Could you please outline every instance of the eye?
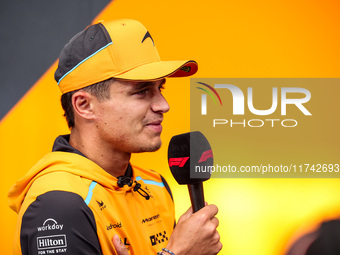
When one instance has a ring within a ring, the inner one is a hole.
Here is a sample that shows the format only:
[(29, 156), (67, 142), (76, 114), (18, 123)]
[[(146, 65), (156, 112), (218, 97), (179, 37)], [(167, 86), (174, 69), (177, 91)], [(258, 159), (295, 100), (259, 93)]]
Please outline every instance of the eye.
[(148, 88), (144, 88), (146, 89), (143, 89), (134, 93), (135, 95), (139, 95), (142, 96), (147, 94), (148, 90)]

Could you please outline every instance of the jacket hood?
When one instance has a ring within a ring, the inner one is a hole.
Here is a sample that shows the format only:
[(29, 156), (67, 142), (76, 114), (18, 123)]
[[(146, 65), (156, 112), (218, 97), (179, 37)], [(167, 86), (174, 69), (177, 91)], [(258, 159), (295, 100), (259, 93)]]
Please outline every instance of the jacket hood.
[(16, 182), (9, 191), (8, 198), (9, 207), (14, 211), (18, 212), (27, 193), (33, 182), (38, 178), (49, 173), (59, 171), (67, 172), (92, 180), (105, 187), (116, 190), (117, 189), (124, 189), (128, 190), (132, 188), (125, 185), (125, 186), (121, 188), (117, 185), (117, 178), (109, 174), (95, 163), (83, 156), (78, 154), (60, 151), (54, 151), (46, 155), (35, 165), (28, 171), (26, 175)]

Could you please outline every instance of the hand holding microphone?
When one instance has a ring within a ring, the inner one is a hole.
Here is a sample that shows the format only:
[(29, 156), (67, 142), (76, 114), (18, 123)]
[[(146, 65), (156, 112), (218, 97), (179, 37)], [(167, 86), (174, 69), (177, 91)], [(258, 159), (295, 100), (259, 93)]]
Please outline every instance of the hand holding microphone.
[(176, 226), (170, 238), (167, 248), (172, 251), (176, 255), (214, 255), (218, 253), (222, 248), (222, 244), (220, 241), (220, 236), (216, 228), (218, 227), (219, 223), (218, 219), (215, 217), (218, 212), (218, 208), (214, 205), (207, 205), (195, 213), (193, 213), (192, 208), (188, 210), (180, 217)]
[(180, 217), (178, 222), (171, 236), (167, 247), (177, 255), (185, 254), (186, 255), (192, 254), (199, 255), (211, 255), (216, 254), (222, 249), (222, 245), (220, 241), (220, 237), (217, 229), (219, 222), (216, 216), (218, 209), (215, 205), (205, 205), (203, 189), (203, 181), (209, 180), (211, 175), (209, 171), (201, 172), (193, 178), (190, 175), (190, 171), (195, 171), (196, 167), (203, 169), (213, 165), (213, 154), (209, 143), (202, 133), (198, 132), (192, 132), (174, 136), (171, 140), (169, 145), (168, 154), (169, 166), (174, 177), (179, 184), (188, 186), (192, 207)]

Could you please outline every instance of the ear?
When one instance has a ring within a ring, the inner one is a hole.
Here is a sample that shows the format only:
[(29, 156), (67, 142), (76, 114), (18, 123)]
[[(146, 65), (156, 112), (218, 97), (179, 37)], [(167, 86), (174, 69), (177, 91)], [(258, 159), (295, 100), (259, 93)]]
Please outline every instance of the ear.
[(93, 103), (94, 97), (90, 93), (83, 91), (78, 91), (73, 94), (72, 99), (72, 103), (75, 117), (77, 115), (85, 119), (94, 119), (93, 107)]

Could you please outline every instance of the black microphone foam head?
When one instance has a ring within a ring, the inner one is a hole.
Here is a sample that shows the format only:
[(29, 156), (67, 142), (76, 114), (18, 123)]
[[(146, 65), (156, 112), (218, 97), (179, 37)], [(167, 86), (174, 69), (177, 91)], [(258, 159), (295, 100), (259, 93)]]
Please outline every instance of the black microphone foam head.
[(213, 164), (213, 155), (211, 147), (208, 141), (204, 135), (198, 131), (182, 134), (172, 137), (169, 144), (168, 151), (168, 160), (169, 166), (173, 176), (179, 184), (193, 184), (205, 181), (209, 179), (211, 175), (210, 171)]

